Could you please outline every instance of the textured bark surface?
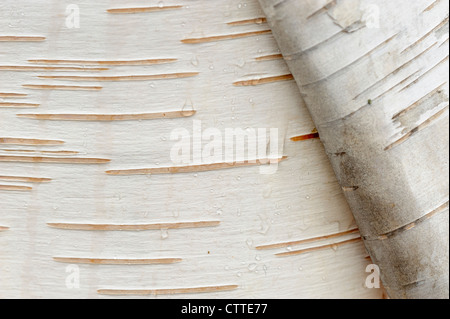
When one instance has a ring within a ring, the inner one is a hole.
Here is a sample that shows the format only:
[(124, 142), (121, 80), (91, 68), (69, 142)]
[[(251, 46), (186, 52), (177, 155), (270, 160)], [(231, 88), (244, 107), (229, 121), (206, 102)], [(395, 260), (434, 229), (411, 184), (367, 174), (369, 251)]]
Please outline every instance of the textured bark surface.
[(448, 1), (419, 1), (321, 0), (314, 1), (260, 0), (281, 51), (296, 81), (320, 135), (339, 182), (349, 203), (370, 254), (380, 268), (383, 281), (389, 295), (393, 298), (449, 298), (449, 259), (448, 208), (449, 191), (448, 55)]
[[(310, 117), (256, 0), (180, 0), (174, 1), (142, 0), (1, 0), (0, 10), (0, 298), (101, 298), (114, 295), (147, 298), (381, 298), (382, 290), (365, 288), (367, 265), (372, 263), (365, 250), (353, 218)], [(276, 174), (262, 175), (256, 165), (222, 165), (183, 168), (184, 174), (156, 174), (176, 166), (169, 156), (176, 141), (169, 140), (173, 129), (184, 128), (193, 134), (193, 120), (202, 120), (202, 129), (217, 128), (223, 133), (226, 128), (279, 128), (279, 155), (289, 157), (280, 163)], [(79, 7), (80, 28), (69, 28), (66, 21), (74, 4)], [(79, 287), (73, 286), (78, 273)]]

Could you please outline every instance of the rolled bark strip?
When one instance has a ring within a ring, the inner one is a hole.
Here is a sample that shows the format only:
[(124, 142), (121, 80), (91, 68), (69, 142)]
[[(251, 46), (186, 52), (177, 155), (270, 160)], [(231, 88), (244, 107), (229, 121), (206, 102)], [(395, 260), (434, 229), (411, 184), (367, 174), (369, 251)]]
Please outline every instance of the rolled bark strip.
[(0, 137), (0, 144), (15, 145), (21, 145), (32, 146), (39, 145), (37, 146), (46, 145), (52, 145), (52, 146), (65, 144), (64, 143), (64, 141), (56, 140), (31, 139), (27, 138), (18, 138)]
[(374, 263), (379, 266), (381, 278), (390, 298), (449, 298), (449, 191), (448, 52), (448, 19), (449, 5), (447, 1), (438, 1), (432, 6), (425, 0), (410, 1), (328, 0), (304, 1), (282, 0), (259, 0), (267, 16), (269, 25), (310, 112), (335, 172), (353, 213), (366, 247)]
[(175, 5), (173, 6), (168, 6), (148, 7), (127, 8), (118, 8), (108, 9), (107, 11), (108, 13), (117, 14), (132, 14), (139, 13), (156, 12), (169, 10), (180, 9), (184, 6), (179, 5)]
[(136, 65), (153, 65), (157, 64), (172, 63), (178, 60), (174, 58), (161, 58), (159, 59), (153, 59), (131, 60), (63, 60), (57, 59), (59, 60), (47, 59), (30, 59), (27, 61), (31, 63), (42, 64), (55, 64), (59, 65), (62, 64), (85, 65), (105, 65), (109, 66)]
[(0, 102), (0, 108), (36, 108), (40, 106), (40, 104), (24, 103), (18, 103), (4, 102)]
[(166, 119), (172, 119), (176, 118), (189, 117), (195, 115), (196, 111), (194, 110), (183, 110), (179, 111), (175, 111), (161, 112), (152, 113), (130, 114), (17, 114), (18, 117), (38, 120), (69, 121), (122, 121), (139, 120)]
[(35, 178), (31, 177), (15, 176), (1, 176), (0, 174), (0, 180), (7, 181), (27, 182), (32, 183), (44, 183), (49, 182), (52, 180), (49, 178)]
[(171, 264), (180, 262), (183, 260), (180, 258), (164, 258), (142, 259), (123, 259), (115, 258), (111, 259), (103, 258), (87, 258), (65, 257), (53, 257), (53, 260), (57, 262), (75, 264), (82, 264), (105, 265), (141, 265), (164, 264)]
[(0, 93), (0, 98), (23, 98), (27, 96), (27, 94), (17, 93)]
[(165, 223), (141, 224), (87, 224), (65, 223), (48, 223), (49, 228), (50, 227), (69, 230), (101, 231), (134, 231), (170, 229), (196, 228), (209, 227), (214, 227), (219, 225), (221, 221), (197, 221), (195, 222), (179, 222), (173, 223), (169, 222)]
[(103, 164), (108, 163), (112, 160), (108, 159), (98, 158), (65, 158), (57, 157), (25, 156), (0, 156), (0, 162), (4, 162), (27, 163), (44, 163), (67, 164)]
[(203, 293), (212, 293), (216, 292), (233, 290), (238, 288), (238, 285), (222, 285), (218, 286), (193, 287), (185, 288), (174, 288), (152, 289), (97, 289), (98, 294), (105, 295), (168, 295), (180, 294)]
[(89, 82), (91, 81), (100, 82), (104, 81), (105, 82), (112, 81), (110, 82), (125, 81), (145, 81), (154, 80), (175, 79), (191, 77), (195, 76), (199, 74), (198, 72), (185, 72), (183, 73), (157, 74), (149, 75), (136, 75), (114, 76), (69, 76), (65, 75), (57, 76), (49, 75), (51, 76), (38, 76), (38, 78), (44, 79), (48, 79), (68, 81), (85, 81)]
[(0, 42), (36, 42), (45, 41), (46, 39), (45, 37), (41, 36), (0, 36)]
[(0, 185), (0, 191), (31, 191), (32, 189), (32, 187), (23, 186), (13, 185)]

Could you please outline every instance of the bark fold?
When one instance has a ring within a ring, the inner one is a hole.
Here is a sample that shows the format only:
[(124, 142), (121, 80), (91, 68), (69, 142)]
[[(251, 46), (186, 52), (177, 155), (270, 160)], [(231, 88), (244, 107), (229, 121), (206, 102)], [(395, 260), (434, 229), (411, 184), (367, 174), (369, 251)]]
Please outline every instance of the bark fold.
[(449, 193), (448, 52), (448, 1), (377, 0), (259, 0), (265, 12), (275, 38), (303, 96), (362, 235), (366, 247), (374, 262), (379, 266), (384, 287), (391, 298), (449, 298)]

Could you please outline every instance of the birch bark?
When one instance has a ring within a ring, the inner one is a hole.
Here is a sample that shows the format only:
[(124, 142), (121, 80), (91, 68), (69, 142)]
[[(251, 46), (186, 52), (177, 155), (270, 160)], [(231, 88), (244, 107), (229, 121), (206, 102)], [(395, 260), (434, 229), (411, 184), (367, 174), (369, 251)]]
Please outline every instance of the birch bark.
[(448, 1), (327, 0), (313, 1), (259, 0), (283, 55), (296, 81), (314, 121), (340, 184), (350, 205), (370, 255), (380, 268), (382, 280), (391, 298), (449, 298), (448, 275), (449, 271), (448, 184), (448, 140)]

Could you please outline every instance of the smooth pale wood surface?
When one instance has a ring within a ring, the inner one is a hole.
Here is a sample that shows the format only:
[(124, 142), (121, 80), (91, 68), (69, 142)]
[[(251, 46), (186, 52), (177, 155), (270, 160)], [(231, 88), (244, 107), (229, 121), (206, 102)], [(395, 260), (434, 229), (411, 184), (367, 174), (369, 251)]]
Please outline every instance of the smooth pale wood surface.
[[(144, 10), (138, 13), (106, 12), (116, 8), (159, 7), (158, 1), (77, 1), (80, 11), (80, 28), (70, 29), (65, 26), (65, 10), (72, 1), (7, 1), (0, 3), (0, 66), (62, 66), (59, 60), (86, 61), (108, 61), (107, 70), (91, 72), (86, 71), (29, 69), (0, 69), (0, 102), (18, 103), (14, 94), (21, 94), (20, 103), (40, 104), (33, 110), (6, 108), (0, 109), (0, 157), (25, 156), (31, 151), (45, 157), (111, 160), (87, 165), (71, 164), (69, 159), (49, 163), (0, 161), (0, 176), (22, 177), (18, 180), (3, 178), (1, 185), (32, 187), (31, 192), (0, 190), (0, 298), (35, 297), (95, 298), (108, 297), (122, 291), (126, 295), (133, 291), (147, 298), (380, 298), (382, 290), (365, 288), (366, 266), (371, 263), (361, 241), (356, 240), (355, 224), (300, 95), (279, 52), (257, 1), (165, 1), (164, 6), (183, 6), (172, 10)], [(170, 132), (180, 126), (192, 132), (194, 120), (202, 120), (202, 129), (213, 127), (224, 133), (225, 128), (279, 128), (279, 155), (288, 157), (279, 164), (277, 174), (261, 175), (258, 165), (178, 174), (114, 176), (105, 172), (110, 171), (174, 166), (170, 158), (170, 151), (175, 142), (170, 140)], [(142, 114), (180, 111), (186, 108), (197, 110), (193, 117), (129, 121), (50, 121), (20, 117), (16, 114)], [(51, 228), (47, 223), (129, 225), (197, 222), (220, 221), (216, 227), (135, 231), (88, 231)], [(181, 262), (166, 264), (79, 264), (80, 289), (66, 288), (67, 265), (54, 258), (69, 260), (143, 260), (174, 258)], [(163, 74), (197, 74), (184, 78), (132, 81), (73, 81), (42, 78), (48, 76), (108, 77)], [(171, 59), (171, 63), (139, 64), (124, 61)], [(271, 249), (255, 249), (262, 246), (288, 242), (300, 243)], [(28, 183), (25, 178), (45, 178), (46, 183)], [(288, 252), (307, 249), (305, 253), (281, 255)], [(21, 36), (35, 41), (11, 41)], [(63, 65), (76, 68), (78, 63)], [(189, 41), (202, 38), (209, 41)]]

